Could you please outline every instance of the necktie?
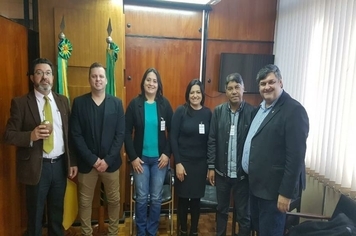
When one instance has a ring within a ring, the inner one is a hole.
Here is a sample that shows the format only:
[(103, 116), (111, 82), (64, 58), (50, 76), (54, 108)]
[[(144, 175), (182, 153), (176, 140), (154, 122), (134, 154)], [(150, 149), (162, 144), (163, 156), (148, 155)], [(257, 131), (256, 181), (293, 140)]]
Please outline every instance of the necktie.
[[(44, 108), (44, 120), (49, 121), (49, 122), (52, 126), (53, 124), (52, 112), (51, 107), (48, 96), (44, 96), (45, 101)], [(53, 149), (54, 145), (53, 136), (53, 131), (48, 138), (43, 140), (43, 149), (46, 153), (50, 153)]]

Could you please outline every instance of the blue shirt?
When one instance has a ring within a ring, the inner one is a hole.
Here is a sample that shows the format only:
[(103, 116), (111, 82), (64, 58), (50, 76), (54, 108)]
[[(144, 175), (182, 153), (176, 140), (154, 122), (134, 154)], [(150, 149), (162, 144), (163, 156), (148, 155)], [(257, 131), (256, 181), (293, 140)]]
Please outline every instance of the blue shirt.
[(266, 107), (266, 102), (264, 101), (260, 104), (260, 108), (257, 113), (252, 122), (247, 136), (245, 142), (243, 150), (242, 159), (242, 167), (244, 171), (244, 172), (248, 174), (249, 161), (251, 145), (252, 138), (253, 138), (260, 126), (263, 121), (264, 120), (275, 105), (279, 99), (279, 98), (282, 93), (281, 93), (277, 99), (267, 108)]
[(149, 103), (145, 102), (144, 105), (145, 118), (144, 131), (143, 148), (142, 155), (155, 158), (159, 157), (158, 136), (158, 123), (157, 110), (157, 106), (156, 102), (152, 103)]

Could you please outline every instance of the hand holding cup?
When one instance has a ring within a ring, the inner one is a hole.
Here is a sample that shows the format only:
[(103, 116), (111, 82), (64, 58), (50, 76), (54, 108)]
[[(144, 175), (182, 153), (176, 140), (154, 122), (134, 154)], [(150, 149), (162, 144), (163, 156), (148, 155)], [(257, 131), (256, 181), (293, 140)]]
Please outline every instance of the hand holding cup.
[(45, 125), (47, 130), (48, 130), (48, 134), (50, 135), (51, 134), (53, 130), (53, 126), (52, 123), (51, 123), (47, 120), (45, 120), (41, 122), (41, 125)]

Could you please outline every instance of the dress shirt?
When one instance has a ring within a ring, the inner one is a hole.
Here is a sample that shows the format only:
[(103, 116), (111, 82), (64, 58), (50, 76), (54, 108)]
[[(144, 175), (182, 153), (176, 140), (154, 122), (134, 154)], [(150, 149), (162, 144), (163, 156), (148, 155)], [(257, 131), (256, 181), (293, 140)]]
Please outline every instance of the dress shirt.
[[(237, 130), (238, 124), (239, 114), (239, 110), (235, 111), (237, 112), (232, 112), (229, 108), (230, 114), (230, 129), (229, 138), (228, 157), (228, 162), (227, 160), (228, 167), (227, 172), (227, 176), (231, 178), (237, 178), (237, 136), (238, 128)], [(232, 127), (234, 128), (233, 135), (231, 135)]]
[[(51, 91), (48, 95), (49, 101), (51, 106), (53, 121), (54, 146), (53, 150), (49, 153), (43, 152), (43, 158), (50, 158), (50, 159), (59, 157), (60, 156), (64, 153), (64, 149), (63, 130), (61, 116), (60, 112), (57, 106), (52, 93)], [(34, 90), (41, 120), (42, 122), (44, 119), (44, 108), (45, 102), (44, 95), (39, 92), (36, 90)]]
[(244, 172), (248, 174), (249, 159), (252, 139), (256, 133), (263, 121), (264, 120), (275, 105), (279, 99), (283, 91), (283, 89), (280, 94), (276, 100), (268, 107), (266, 107), (266, 102), (264, 101), (261, 102), (260, 107), (257, 113), (252, 122), (247, 136), (245, 142), (243, 150), (242, 159), (242, 167), (244, 171)]

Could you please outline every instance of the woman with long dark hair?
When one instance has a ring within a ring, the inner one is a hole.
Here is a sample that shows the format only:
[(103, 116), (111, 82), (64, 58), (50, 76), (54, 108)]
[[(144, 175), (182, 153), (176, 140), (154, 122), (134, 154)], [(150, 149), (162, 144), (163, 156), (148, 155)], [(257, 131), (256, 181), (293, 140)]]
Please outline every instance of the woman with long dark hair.
[(186, 103), (178, 107), (172, 118), (171, 137), (171, 144), (175, 163), (177, 180), (175, 184), (176, 192), (178, 196), (178, 216), (180, 224), (180, 235), (184, 236), (187, 235), (187, 219), (188, 209), (190, 208), (191, 213), (190, 236), (197, 235), (200, 212), (200, 198), (204, 197), (207, 173), (207, 143), (210, 124), (210, 120), (212, 115), (210, 109), (204, 106), (204, 102), (205, 98), (203, 85), (199, 80), (195, 79), (188, 84), (185, 95)]
[[(158, 229), (162, 198), (162, 190), (171, 152), (170, 143), (167, 134), (169, 134), (171, 125), (171, 120), (173, 112), (170, 103), (163, 95), (163, 91), (161, 78), (157, 70), (149, 67), (143, 75), (141, 83), (141, 93), (129, 103), (126, 111), (125, 118), (126, 127), (125, 134), (125, 147), (132, 166), (135, 184), (136, 198), (135, 219), (138, 236), (152, 236), (157, 234)], [(147, 216), (148, 204), (148, 195), (150, 198), (149, 212)]]

